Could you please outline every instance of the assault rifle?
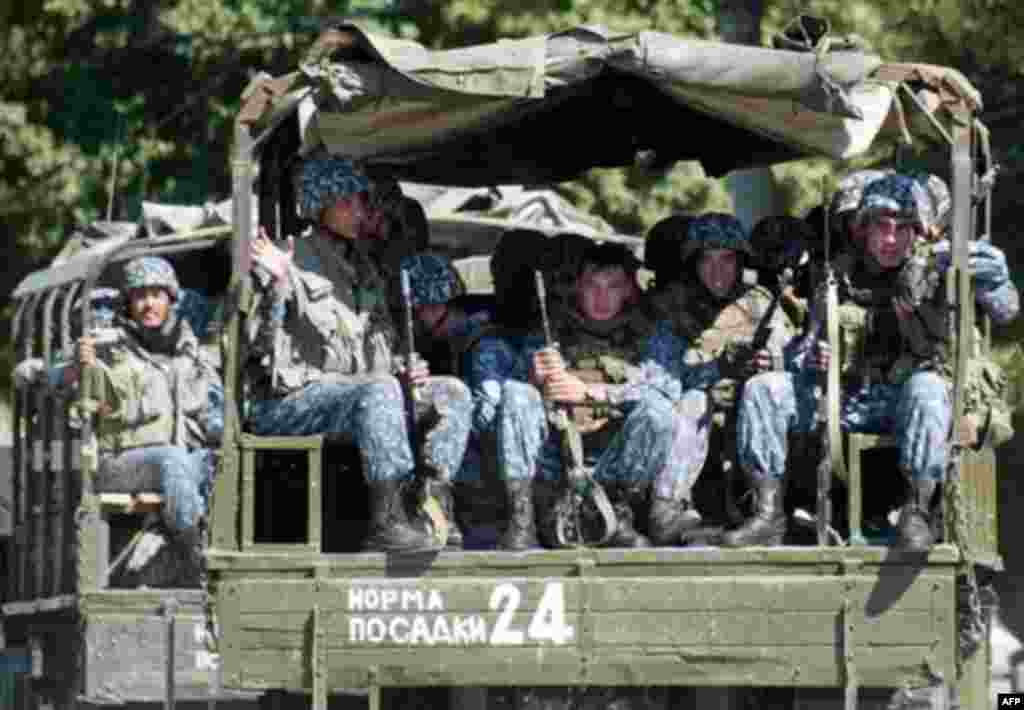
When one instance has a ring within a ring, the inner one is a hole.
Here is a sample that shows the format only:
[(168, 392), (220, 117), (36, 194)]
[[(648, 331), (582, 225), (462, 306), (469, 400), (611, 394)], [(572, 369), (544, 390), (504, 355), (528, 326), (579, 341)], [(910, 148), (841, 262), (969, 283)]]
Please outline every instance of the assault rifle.
[[(435, 538), (442, 547), (447, 543), (449, 522), (446, 518), (443, 509), (431, 490), (431, 483), (420, 461), (419, 446), (416, 423), (416, 412), (417, 392), (410, 376), (401, 379), (409, 445), (415, 464), (415, 501), (418, 509), (431, 522)], [(405, 366), (410, 374), (419, 357), (415, 349), (415, 320), (410, 279), (407, 269), (400, 269), (400, 284), (404, 318), (405, 341), (404, 354)]]
[(824, 220), (824, 261), (821, 281), (815, 293), (815, 320), (810, 327), (811, 339), (817, 349), (823, 326), (830, 345), (836, 346), (837, 350), (831, 353), (827, 372), (818, 374), (817, 398), (819, 406), (818, 413), (821, 453), (817, 468), (817, 496), (816, 515), (817, 541), (819, 546), (828, 546), (832, 515), (830, 494), (833, 474), (838, 466), (840, 475), (845, 473), (839, 417), (840, 393), (839, 368), (841, 352), (839, 352), (838, 291), (837, 281), (831, 262), (831, 227), (829, 221), (829, 208), (830, 202), (827, 190), (823, 188)]
[[(582, 436), (569, 415), (569, 408), (564, 404), (548, 402), (548, 406), (553, 415), (553, 424), (558, 433), (564, 474), (562, 490), (555, 502), (551, 519), (551, 537), (559, 547), (568, 547), (590, 543), (600, 545), (608, 541), (617, 529), (617, 518), (604, 490), (585, 465)], [(546, 289), (542, 272), (534, 271), (536, 292), (538, 298), (546, 348), (558, 352), (558, 344), (553, 340), (546, 302)]]

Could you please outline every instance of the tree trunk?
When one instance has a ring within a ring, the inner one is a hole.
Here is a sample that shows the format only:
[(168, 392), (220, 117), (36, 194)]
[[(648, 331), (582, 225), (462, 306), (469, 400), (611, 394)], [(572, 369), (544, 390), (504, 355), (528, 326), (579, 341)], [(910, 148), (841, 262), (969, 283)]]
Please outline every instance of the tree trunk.
[[(733, 199), (735, 215), (749, 231), (763, 217), (776, 214), (778, 210), (774, 178), (769, 168), (754, 168), (754, 169), (732, 171), (726, 178), (726, 186)], [(720, 0), (717, 13), (717, 23), (718, 31), (724, 41), (752, 45), (761, 45), (761, 23), (764, 11), (764, 0)]]

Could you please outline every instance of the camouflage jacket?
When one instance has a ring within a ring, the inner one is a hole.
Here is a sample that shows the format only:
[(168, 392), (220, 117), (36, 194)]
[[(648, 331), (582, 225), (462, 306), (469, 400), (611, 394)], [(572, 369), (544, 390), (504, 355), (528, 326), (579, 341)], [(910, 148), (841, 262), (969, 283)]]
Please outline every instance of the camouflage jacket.
[[(609, 382), (609, 401), (602, 404), (607, 408), (618, 408), (645, 395), (642, 389), (648, 385), (647, 374), (641, 367), (629, 368), (629, 364), (643, 361), (646, 350), (646, 317), (635, 313), (617, 320), (615, 324), (599, 332), (595, 329), (588, 333), (574, 326), (581, 325), (581, 319), (558, 317), (553, 327), (568, 369), (589, 370), (585, 375), (591, 382)], [(467, 377), (474, 401), (474, 431), (479, 434), (491, 428), (500, 403), (503, 383), (508, 380), (528, 381), (534, 354), (545, 347), (543, 334), (538, 330), (513, 332), (494, 326), (486, 329), (471, 347)]]
[[(741, 286), (736, 298), (726, 303), (714, 303), (698, 294), (696, 287), (677, 283), (659, 295), (658, 311), (662, 316), (651, 342), (651, 354), (658, 368), (663, 372), (674, 399), (678, 400), (687, 389), (701, 389), (709, 391), (713, 404), (718, 408), (728, 408), (735, 404), (737, 381), (723, 377), (720, 367), (722, 357), (728, 349), (751, 342), (771, 307), (772, 295), (768, 290), (758, 286)], [(771, 332), (765, 348), (771, 353), (775, 369), (784, 369), (784, 348), (796, 332), (782, 308), (777, 307), (767, 325)]]
[[(916, 369), (938, 370), (948, 375), (949, 325), (944, 292), (938, 272), (919, 259), (912, 258), (902, 268), (879, 272), (868, 268), (864, 261), (845, 253), (834, 261), (833, 268), (838, 282), (839, 320), (842, 334), (839, 353), (842, 376), (855, 385), (865, 382), (886, 382), (899, 385)], [(892, 306), (898, 297), (915, 302), (914, 316), (906, 322), (901, 322)]]
[[(921, 245), (901, 269), (874, 274), (849, 254), (839, 257), (834, 264), (839, 287), (840, 359), (841, 374), (847, 387), (858, 387), (866, 383), (900, 385), (917, 370), (932, 370), (952, 379), (950, 324), (945, 298), (943, 268), (928, 251), (930, 245)], [(1012, 436), (1012, 415), (1006, 402), (1007, 378), (1001, 367), (983, 351), (981, 333), (974, 328), (964, 393), (964, 413), (979, 414), (984, 442), (999, 446)], [(914, 316), (908, 322), (902, 322), (896, 316), (891, 303), (899, 296), (915, 304)]]
[[(88, 370), (90, 400), (78, 402), (83, 413), (96, 412), (103, 405), (102, 415), (98, 417), (95, 431), (101, 454), (115, 455), (124, 450), (145, 446), (171, 445), (195, 448), (208, 446), (220, 438), (223, 428), (223, 411), (211, 405), (222, 385), (215, 367), (201, 354), (197, 340), (187, 322), (178, 319), (169, 353), (159, 353), (145, 346), (131, 324), (105, 329), (97, 338), (97, 366)], [(68, 363), (51, 370), (49, 378), (53, 384), (62, 383)]]
[(326, 378), (348, 378), (393, 372), (392, 352), (397, 339), (388, 308), (386, 278), (382, 266), (360, 249), (361, 245), (314, 233), (296, 241), (294, 259), (287, 288), (275, 288), (267, 275), (257, 269), (254, 273), (255, 300), (249, 338), (250, 347), (247, 365), (251, 396), (258, 400), (284, 396)]

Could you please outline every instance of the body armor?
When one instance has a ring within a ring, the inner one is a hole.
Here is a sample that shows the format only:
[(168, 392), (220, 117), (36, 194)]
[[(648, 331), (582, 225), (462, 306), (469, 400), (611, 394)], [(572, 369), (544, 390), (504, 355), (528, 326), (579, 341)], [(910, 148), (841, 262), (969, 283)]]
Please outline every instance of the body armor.
[[(697, 335), (691, 335), (691, 346), (685, 354), (685, 364), (690, 367), (714, 361), (728, 349), (750, 344), (770, 305), (772, 297), (766, 289), (756, 286), (745, 289), (736, 299), (724, 304), (712, 304), (695, 298), (689, 299), (689, 312), (680, 315), (688, 321), (683, 326), (689, 329), (700, 329)], [(711, 405), (717, 411), (731, 410), (735, 406), (740, 383), (736, 379), (722, 378), (709, 389)], [(779, 344), (788, 338), (788, 329), (786, 333), (774, 333), (768, 345), (776, 361), (781, 360), (781, 348)]]
[[(651, 323), (636, 305), (612, 322), (594, 323), (574, 314), (564, 318), (559, 328), (561, 352), (567, 369), (588, 384), (623, 385), (629, 380), (631, 371), (638, 363), (643, 354), (644, 345), (652, 330)], [(607, 405), (592, 405), (584, 404), (573, 407), (573, 417), (582, 436), (587, 451), (602, 450), (608, 446), (621, 428), (622, 412)]]

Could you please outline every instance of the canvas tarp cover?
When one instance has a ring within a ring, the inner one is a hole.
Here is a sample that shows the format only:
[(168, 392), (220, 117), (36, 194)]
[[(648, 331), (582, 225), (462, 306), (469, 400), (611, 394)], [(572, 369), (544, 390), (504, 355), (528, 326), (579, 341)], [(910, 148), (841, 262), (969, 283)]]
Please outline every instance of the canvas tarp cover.
[[(298, 72), (278, 78), (263, 77), (248, 88), (239, 121), (251, 125), (257, 135), (276, 118), (301, 106), (304, 148), (324, 146), (333, 153), (355, 157), (400, 179), (452, 185), (532, 184), (566, 180), (592, 167), (632, 165), (643, 150), (663, 165), (678, 160), (699, 160), (709, 174), (720, 175), (738, 167), (772, 163), (813, 154), (845, 159), (865, 152), (882, 135), (888, 139), (909, 135), (897, 119), (906, 113), (898, 87), (907, 72), (882, 72), (886, 66), (878, 57), (857, 51), (801, 52), (710, 42), (652, 31), (619, 35), (600, 27), (580, 27), (561, 33), (443, 51), (429, 50), (413, 42), (370, 35), (349, 24), (323, 33)], [(942, 69), (953, 92), (976, 102), (976, 92), (954, 70)]]

